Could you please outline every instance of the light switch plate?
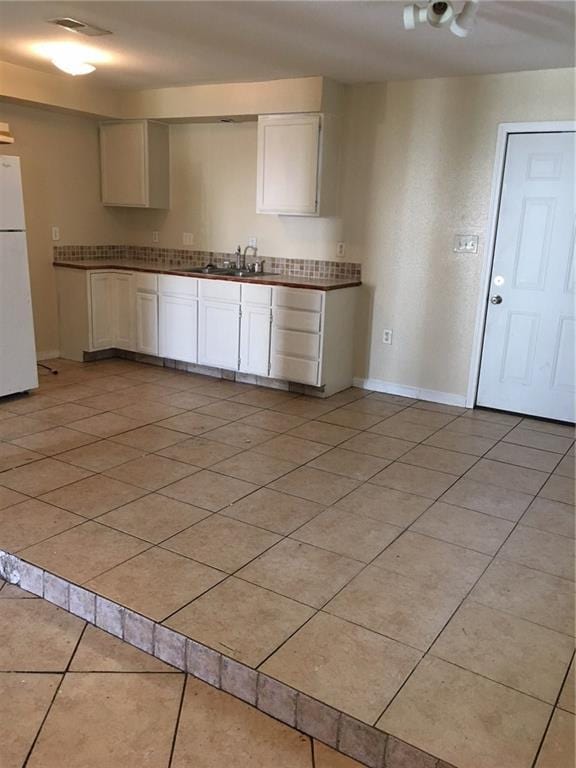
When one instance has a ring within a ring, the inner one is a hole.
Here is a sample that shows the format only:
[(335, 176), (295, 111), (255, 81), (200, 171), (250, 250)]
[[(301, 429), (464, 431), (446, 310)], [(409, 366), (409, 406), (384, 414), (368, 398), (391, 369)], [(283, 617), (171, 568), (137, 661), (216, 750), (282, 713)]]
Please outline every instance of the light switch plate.
[(478, 247), (479, 239), (478, 235), (461, 235), (459, 234), (455, 236), (453, 249), (455, 253), (468, 254), (474, 254), (478, 253)]
[(193, 233), (187, 232), (183, 232), (182, 239), (183, 245), (187, 245), (191, 246), (194, 242), (194, 238)]
[(52, 240), (55, 241), (59, 241), (60, 239), (60, 231), (59, 226), (52, 226)]

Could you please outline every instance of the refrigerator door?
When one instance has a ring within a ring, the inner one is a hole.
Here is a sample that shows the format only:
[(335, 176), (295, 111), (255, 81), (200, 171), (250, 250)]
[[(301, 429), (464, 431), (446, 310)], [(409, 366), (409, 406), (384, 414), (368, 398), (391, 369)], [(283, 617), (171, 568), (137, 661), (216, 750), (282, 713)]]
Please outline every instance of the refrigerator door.
[(34, 333), (25, 232), (0, 232), (0, 397), (38, 387)]
[(25, 222), (19, 158), (14, 156), (0, 155), (0, 231), (20, 231), (25, 229)]

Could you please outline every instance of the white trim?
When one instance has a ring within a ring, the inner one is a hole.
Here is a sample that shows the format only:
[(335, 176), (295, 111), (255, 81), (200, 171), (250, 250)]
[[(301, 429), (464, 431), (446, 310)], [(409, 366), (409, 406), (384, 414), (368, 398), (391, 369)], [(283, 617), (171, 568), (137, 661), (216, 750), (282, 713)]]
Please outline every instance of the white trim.
[(40, 361), (48, 360), (52, 359), (56, 359), (60, 357), (60, 350), (50, 350), (37, 353), (37, 360)]
[(493, 262), (505, 161), (508, 136), (517, 133), (537, 133), (571, 131), (576, 131), (576, 121), (544, 121), (537, 122), (501, 123), (498, 128), (488, 221), (486, 230), (484, 256), (477, 304), (477, 308), (467, 391), (465, 402), (466, 407), (471, 408), (475, 407), (479, 380), (484, 331), (487, 308), (487, 299)]
[(466, 403), (466, 399), (464, 395), (443, 392), (429, 389), (425, 389), (407, 385), (403, 385), (378, 379), (373, 379), (353, 378), (353, 386), (364, 389), (422, 400), (449, 405), (465, 407)]

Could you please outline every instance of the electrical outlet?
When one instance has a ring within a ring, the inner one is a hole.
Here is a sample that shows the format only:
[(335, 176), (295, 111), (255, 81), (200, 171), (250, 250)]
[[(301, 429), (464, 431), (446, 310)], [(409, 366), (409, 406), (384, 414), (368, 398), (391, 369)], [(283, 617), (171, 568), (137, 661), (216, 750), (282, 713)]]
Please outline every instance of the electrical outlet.
[(248, 238), (248, 246), (255, 248), (257, 247), (257, 238), (256, 236), (252, 236)]
[(336, 253), (338, 257), (343, 257), (345, 254), (345, 243), (343, 242), (338, 242), (336, 245)]
[(52, 226), (52, 240), (55, 241), (59, 241), (60, 239), (60, 231), (59, 226)]
[(479, 237), (476, 235), (456, 235), (454, 241), (454, 247), (453, 249), (455, 253), (478, 254), (478, 247)]
[(189, 246), (193, 245), (194, 242), (194, 238), (193, 233), (187, 232), (183, 232), (182, 239), (183, 245), (187, 245)]
[(159, 231), (153, 231), (152, 234), (152, 242), (154, 243), (158, 243), (159, 241)]
[(391, 345), (392, 343), (393, 332), (392, 329), (384, 329), (383, 332), (382, 339), (382, 343), (384, 344)]

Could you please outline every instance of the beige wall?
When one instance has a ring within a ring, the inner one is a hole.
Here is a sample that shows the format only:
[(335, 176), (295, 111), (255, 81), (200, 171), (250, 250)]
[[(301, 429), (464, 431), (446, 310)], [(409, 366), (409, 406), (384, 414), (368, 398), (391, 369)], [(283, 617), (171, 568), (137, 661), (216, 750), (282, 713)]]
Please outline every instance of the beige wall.
[[(485, 239), (498, 123), (574, 119), (574, 70), (553, 70), (541, 72), (403, 82), (352, 87), (348, 94), (346, 160), (343, 184), (344, 235), (347, 242), (347, 258), (362, 261), (365, 299), (358, 333), (357, 376), (459, 395), (466, 394), (482, 263), (485, 256)], [(463, 256), (452, 253), (453, 239), (455, 234), (480, 234), (480, 253), (476, 256)], [(383, 328), (393, 328), (393, 346), (381, 344)]]
[(336, 243), (342, 238), (340, 218), (291, 217), (256, 214), (256, 157), (257, 125), (254, 121), (241, 123), (179, 124), (170, 126), (171, 178), (171, 207), (169, 211), (145, 211), (134, 209), (118, 209), (114, 217), (125, 230), (125, 239), (135, 244), (152, 245), (152, 230), (160, 231), (160, 247), (182, 248), (182, 232), (191, 232), (194, 236), (194, 249), (233, 252), (238, 244), (246, 245), (249, 237), (257, 236), (260, 255), (264, 257), (336, 259)]
[(97, 124), (94, 120), (9, 104), (0, 104), (0, 121), (9, 122), (11, 132), (16, 140), (14, 144), (0, 146), (0, 154), (18, 155), (21, 159), (29, 257), (37, 348), (39, 355), (58, 350), (57, 308), (52, 253), (51, 226), (60, 226), (61, 244), (85, 243), (90, 244), (118, 242), (122, 234), (112, 213), (100, 204)]
[[(1, 105), (0, 120), (9, 122), (17, 143), (1, 151), (22, 156), (38, 349), (42, 352), (58, 349), (50, 225), (59, 224), (63, 244), (121, 242), (152, 245), (152, 230), (160, 230), (160, 247), (182, 247), (182, 232), (192, 232), (198, 249), (229, 251), (256, 235), (261, 256), (334, 259), (337, 240), (347, 241), (346, 260), (363, 262), (364, 298), (357, 336), (357, 376), (463, 396), (466, 390), (485, 238), (497, 128), (499, 122), (572, 119), (574, 70), (401, 82), (347, 88), (341, 218), (266, 217), (255, 213), (256, 159), (256, 123), (171, 125), (172, 205), (170, 212), (103, 208), (99, 201), (97, 121), (23, 106)], [(480, 253), (476, 256), (457, 256), (451, 252), (455, 233), (480, 234)], [(393, 346), (381, 344), (382, 329), (393, 328)]]

